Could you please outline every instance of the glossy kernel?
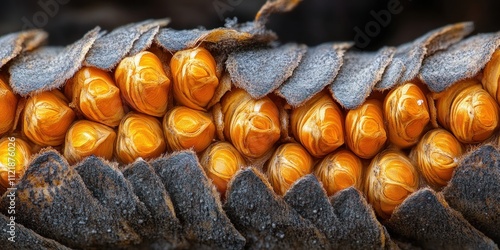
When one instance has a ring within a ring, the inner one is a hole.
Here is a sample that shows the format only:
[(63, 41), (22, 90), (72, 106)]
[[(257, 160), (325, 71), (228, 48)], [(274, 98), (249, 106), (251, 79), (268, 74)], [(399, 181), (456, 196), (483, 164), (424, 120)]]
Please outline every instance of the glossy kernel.
[(354, 154), (347, 150), (340, 150), (340, 151), (329, 154), (315, 167), (314, 173), (322, 183), (329, 197), (339, 191), (347, 188), (353, 186), (359, 190), (362, 190), (362, 170), (363, 168), (361, 160)]
[(85, 120), (81, 120), (74, 123), (67, 132), (65, 140), (64, 153), (65, 158), (72, 164), (76, 163), (86, 157), (92, 155), (102, 157), (107, 160), (112, 160), (116, 137), (115, 131), (111, 128), (102, 124)]

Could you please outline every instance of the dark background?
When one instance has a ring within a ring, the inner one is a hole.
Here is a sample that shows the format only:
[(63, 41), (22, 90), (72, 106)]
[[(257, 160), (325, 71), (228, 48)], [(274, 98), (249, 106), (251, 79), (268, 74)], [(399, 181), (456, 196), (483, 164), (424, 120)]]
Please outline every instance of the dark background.
[[(80, 38), (85, 32), (98, 25), (105, 29), (110, 30), (121, 25), (150, 18), (171, 17), (170, 27), (178, 29), (189, 29), (201, 26), (208, 28), (224, 26), (224, 18), (238, 17), (238, 21), (250, 21), (265, 0), (133, 0), (86, 1), (70, 0), (40, 0), (28, 1), (2, 0), (0, 11), (0, 34), (18, 31), (28, 26), (28, 22), (49, 32), (49, 45), (66, 45)], [(377, 13), (388, 9), (388, 1), (358, 0), (303, 0), (292, 12), (284, 14), (274, 14), (268, 27), (277, 32), (282, 42), (293, 41), (313, 45), (329, 41), (355, 41), (355, 26), (364, 31), (367, 24), (375, 20), (371, 12)], [(500, 0), (478, 0), (474, 1), (458, 0), (444, 0), (440, 1), (424, 0), (392, 0), (393, 3), (400, 3), (401, 13), (391, 15), (391, 21), (371, 38), (364, 49), (373, 50), (385, 45), (397, 45), (411, 40), (434, 28), (461, 21), (474, 21), (476, 26), (475, 33), (500, 31)], [(56, 3), (57, 7), (46, 12), (40, 3)], [(218, 13), (215, 6), (221, 8)]]

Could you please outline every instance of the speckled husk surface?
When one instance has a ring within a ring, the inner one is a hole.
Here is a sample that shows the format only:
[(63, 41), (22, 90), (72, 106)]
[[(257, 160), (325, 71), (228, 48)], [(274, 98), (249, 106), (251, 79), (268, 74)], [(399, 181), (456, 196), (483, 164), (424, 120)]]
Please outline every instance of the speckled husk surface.
[[(5, 249), (286, 249), (420, 249), (466, 248), (475, 249), (497, 249), (500, 241), (500, 154), (497, 139), (472, 147), (463, 157), (449, 184), (441, 192), (424, 188), (408, 197), (386, 221), (379, 220), (361, 192), (351, 187), (328, 198), (320, 182), (312, 175), (304, 176), (283, 196), (276, 196), (261, 170), (250, 168), (241, 171), (231, 180), (224, 201), (200, 166), (197, 155), (192, 151), (171, 152), (159, 158), (147, 161), (140, 159), (125, 167), (93, 156), (71, 166), (56, 149), (46, 148), (34, 156), (26, 172), (14, 189), (7, 192), (0, 198), (1, 247)], [(224, 27), (210, 30), (198, 29), (177, 31), (166, 27), (169, 19), (151, 20), (124, 26), (110, 32), (103, 32), (97, 26), (81, 39), (66, 47), (43, 46), (47, 34), (41, 30), (26, 31), (0, 36), (0, 72), (10, 73), (9, 83), (17, 94), (24, 96), (61, 87), (81, 66), (90, 65), (110, 70), (124, 57), (151, 48), (171, 53), (187, 48), (204, 46), (216, 55), (226, 82), (230, 80), (256, 97), (272, 94), (282, 97), (292, 106), (298, 106), (326, 87), (338, 103), (346, 109), (356, 108), (376, 89), (387, 89), (411, 79), (419, 79), (433, 91), (440, 92), (458, 81), (475, 75), (482, 69), (500, 43), (499, 33), (473, 34), (472, 23), (452, 24), (432, 31), (411, 42), (395, 47), (385, 47), (373, 52), (355, 51), (349, 42), (326, 43), (312, 48), (301, 44), (281, 44), (274, 33), (266, 29), (265, 23), (271, 13), (286, 11), (294, 7), (299, 1), (275, 0), (265, 4), (253, 22), (239, 24), (231, 21)], [(10, 241), (9, 210), (13, 198), (15, 202), (15, 242)]]

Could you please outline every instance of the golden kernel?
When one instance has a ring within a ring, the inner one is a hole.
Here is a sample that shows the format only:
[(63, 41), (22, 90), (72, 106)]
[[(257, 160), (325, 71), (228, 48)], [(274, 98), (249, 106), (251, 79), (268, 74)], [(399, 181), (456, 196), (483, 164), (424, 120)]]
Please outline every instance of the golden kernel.
[(170, 80), (167, 76), (160, 60), (157, 56), (150, 52), (144, 51), (134, 56), (124, 58), (117, 67), (115, 73), (115, 80), (120, 90), (123, 97), (128, 104), (137, 111), (153, 116), (161, 117), (167, 112), (168, 99), (170, 88)]
[(151, 159), (159, 156), (166, 151), (166, 145), (160, 123), (156, 118), (148, 115), (134, 112), (129, 112), (122, 120), (119, 126), (115, 150), (115, 155), (121, 162), (126, 164), (134, 162), (138, 158)]
[(170, 66), (173, 76), (173, 91), (175, 100), (180, 104), (193, 109), (204, 110), (207, 106), (214, 95), (217, 87), (219, 84), (219, 80), (216, 75), (216, 64), (215, 60), (208, 50), (201, 47), (190, 49), (182, 50), (175, 53), (170, 62)]
[(362, 188), (362, 170), (363, 168), (361, 160), (354, 154), (347, 150), (340, 150), (340, 151), (329, 154), (316, 166), (314, 173), (322, 183), (329, 196), (333, 195), (337, 192), (347, 188), (353, 186), (359, 190)]
[(259, 99), (253, 99), (248, 93), (241, 89), (235, 89), (225, 94), (221, 102), (221, 107), (224, 123), (224, 135), (244, 156), (252, 158), (257, 158), (262, 156), (270, 150), (280, 137), (280, 128), (279, 113), (278, 109), (271, 99), (267, 97)]
[(346, 136), (346, 142), (349, 148), (358, 156), (365, 159), (369, 159), (375, 156), (385, 145), (387, 138), (384, 122), (381, 102), (375, 99), (369, 99), (358, 108), (348, 111), (345, 122)]
[(290, 126), (295, 139), (301, 143), (308, 151), (312, 156), (320, 158), (332, 152), (344, 143), (344, 119), (340, 109), (328, 92), (322, 91), (309, 100), (301, 106), (292, 110), (290, 117)]
[(312, 173), (314, 161), (308, 152), (298, 143), (288, 143), (282, 145), (278, 148), (270, 159), (267, 165), (267, 175), (274, 190), (278, 195), (284, 195), (295, 181), (308, 174)]
[(430, 131), (426, 133), (415, 147), (411, 151), (410, 156), (425, 179), (431, 186), (439, 188), (445, 186), (451, 178), (455, 168), (458, 166), (459, 158), (463, 153), (463, 148), (459, 141), (449, 132), (446, 130), (438, 128)]
[(121, 98), (120, 91), (109, 74), (102, 70), (96, 68), (84, 67), (78, 71), (72, 79), (67, 84), (72, 91), (65, 89), (66, 96), (71, 96), (72, 102), (77, 108), (87, 119), (113, 127), (118, 126), (125, 113)]
[(63, 145), (66, 133), (75, 118), (75, 112), (68, 106), (68, 102), (64, 95), (59, 90), (53, 90), (40, 93), (32, 96), (27, 100), (23, 116), (23, 132), (31, 141), (41, 146), (54, 146)]
[(200, 159), (200, 163), (207, 175), (213, 182), (219, 192), (224, 196), (227, 188), (228, 183), (236, 173), (240, 169), (246, 166), (245, 161), (239, 152), (229, 142), (217, 142), (210, 145), (203, 153)]
[(399, 147), (403, 148), (407, 148), (416, 144), (424, 131), (425, 128), (430, 120), (429, 110), (426, 97), (420, 88), (415, 84), (409, 82), (395, 88), (389, 92), (384, 101), (384, 117), (387, 124), (387, 128), (390, 142)]
[(388, 219), (391, 215), (394, 209), (404, 201), (407, 196), (419, 189), (419, 177), (416, 169), (408, 157), (401, 152), (389, 149), (381, 152), (372, 160), (367, 170), (366, 174), (364, 187), (368, 202), (372, 205), (377, 215), (384, 219)]
[(469, 79), (456, 83), (440, 94), (436, 101), (437, 117), (443, 127), (451, 131), (460, 142), (465, 143), (478, 143), (483, 141), (492, 135), (498, 126), (499, 114), (499, 110), (498, 105), (488, 92), (484, 90), (479, 82), (473, 79)]
[(0, 195), (4, 193), (6, 190), (12, 186), (10, 182), (17, 183), (24, 174), (28, 166), (31, 155), (31, 148), (28, 143), (23, 140), (19, 138), (13, 137), (3, 137), (0, 141)]
[(86, 157), (92, 155), (102, 157), (107, 160), (111, 160), (112, 159), (116, 136), (115, 130), (103, 124), (85, 120), (81, 120), (74, 123), (67, 132), (65, 140), (64, 155), (70, 164), (74, 164)]
[(192, 148), (196, 152), (200, 152), (206, 149), (212, 142), (215, 137), (215, 131), (216, 129), (211, 115), (205, 112), (192, 109), (182, 106), (178, 106), (167, 112), (163, 120), (163, 127), (166, 140), (170, 150), (175, 151)]
[(499, 89), (500, 81), (500, 49), (495, 51), (490, 60), (486, 65), (483, 71), (482, 85), (485, 90), (500, 104), (500, 87)]
[(0, 135), (1, 135), (11, 130), (14, 124), (18, 100), (16, 96), (13, 92), (9, 85), (7, 84), (0, 78), (0, 110), (3, 112), (0, 112)]

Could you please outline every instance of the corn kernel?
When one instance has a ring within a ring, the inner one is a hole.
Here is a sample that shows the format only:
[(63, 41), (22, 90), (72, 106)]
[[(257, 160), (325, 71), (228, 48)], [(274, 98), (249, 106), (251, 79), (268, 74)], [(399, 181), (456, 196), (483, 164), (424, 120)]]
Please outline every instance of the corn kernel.
[(73, 124), (68, 131), (65, 138), (64, 155), (70, 164), (74, 164), (87, 156), (94, 155), (101, 157), (107, 160), (111, 160), (112, 159), (116, 136), (116, 134), (114, 130), (102, 124), (85, 120), (81, 120), (74, 123)]
[(276, 194), (280, 195), (284, 195), (294, 182), (306, 175), (312, 173), (314, 161), (308, 152), (298, 143), (286, 143), (279, 146), (267, 164), (267, 176)]
[(459, 141), (449, 132), (446, 130), (438, 128), (430, 131), (425, 134), (419, 142), (412, 150), (409, 157), (412, 159), (419, 171), (431, 186), (439, 188), (445, 186), (451, 178), (454, 170), (458, 166), (459, 158), (463, 153), (463, 148)]
[(416, 169), (408, 157), (398, 151), (388, 149), (383, 151), (373, 158), (367, 170), (366, 174), (364, 187), (368, 202), (372, 205), (377, 215), (384, 219), (388, 219), (391, 215), (394, 209), (404, 201), (406, 197), (417, 190), (419, 186), (419, 177)]
[(108, 73), (100, 69), (88, 67), (84, 67), (78, 71), (75, 75), (67, 84), (65, 88), (65, 95), (72, 100), (72, 102), (76, 107), (87, 119), (104, 124), (111, 127), (117, 127), (125, 114), (121, 98), (120, 91)]
[(358, 156), (365, 159), (369, 159), (375, 156), (385, 145), (387, 138), (383, 116), (382, 103), (375, 99), (369, 99), (358, 108), (348, 111), (345, 122), (346, 136), (346, 142), (349, 148)]
[(247, 157), (254, 158), (260, 157), (267, 153), (280, 138), (280, 130), (279, 111), (275, 104), (267, 97), (259, 99), (253, 99), (248, 93), (241, 89), (235, 89), (225, 94), (221, 102), (221, 108), (223, 116), (224, 126), (224, 135), (238, 150), (242, 154)]
[(499, 89), (500, 81), (500, 50), (499, 48), (492, 56), (490, 60), (486, 65), (483, 71), (483, 75), (482, 82), (483, 88), (496, 100), (499, 105), (500, 103), (500, 87)]
[(4, 134), (11, 130), (14, 124), (17, 105), (18, 100), (16, 96), (13, 92), (9, 85), (7, 84), (0, 78), (0, 110), (3, 112), (0, 112), (0, 135)]
[(63, 144), (66, 133), (75, 118), (75, 112), (68, 106), (68, 102), (65, 96), (58, 90), (53, 90), (40, 93), (32, 96), (27, 100), (23, 116), (23, 132), (31, 141), (41, 146), (58, 146)]
[(158, 157), (166, 151), (166, 145), (160, 123), (156, 118), (148, 115), (134, 112), (129, 112), (122, 120), (119, 126), (115, 150), (115, 155), (119, 161), (126, 164), (131, 163), (140, 157), (146, 159)]
[(19, 138), (13, 137), (3, 137), (0, 141), (0, 195), (2, 194), (9, 188), (19, 181), (19, 180), (24, 174), (28, 166), (31, 155), (31, 148), (27, 142)]
[(477, 80), (471, 79), (456, 83), (444, 92), (440, 93), (436, 101), (437, 116), (438, 120), (443, 127), (451, 131), (460, 142), (465, 143), (478, 143), (483, 141), (492, 135), (498, 126), (499, 114), (499, 110), (498, 105), (492, 97), (485, 91)]
[(200, 158), (200, 163), (207, 175), (213, 182), (219, 192), (224, 196), (227, 188), (228, 183), (236, 173), (240, 169), (246, 166), (245, 161), (239, 152), (229, 142), (217, 142), (212, 144), (205, 150)]
[(308, 151), (312, 156), (320, 158), (332, 152), (339, 147), (344, 144), (344, 119), (340, 109), (328, 92), (324, 91), (316, 95), (301, 106), (292, 110), (290, 117), (290, 126), (295, 139), (301, 143)]
[(352, 186), (360, 190), (362, 189), (362, 168), (363, 168), (361, 160), (354, 154), (347, 150), (340, 150), (340, 151), (329, 154), (316, 166), (314, 173), (322, 183), (329, 196), (333, 195), (337, 192)]
[(168, 104), (168, 98), (170, 90), (170, 80), (167, 76), (160, 60), (157, 56), (150, 52), (144, 51), (134, 56), (124, 58), (117, 67), (115, 73), (115, 80), (125, 101), (135, 110), (152, 116), (161, 117), (166, 113)]
[(219, 80), (216, 75), (216, 64), (215, 60), (208, 50), (201, 47), (191, 49), (178, 51), (173, 56), (170, 62), (170, 66), (173, 77), (173, 89), (174, 97), (178, 104), (194, 109), (201, 110), (205, 110), (215, 93), (216, 89), (219, 84)]
[(206, 149), (212, 142), (215, 137), (215, 131), (216, 129), (214, 123), (210, 114), (205, 112), (192, 109), (182, 106), (178, 106), (167, 112), (163, 120), (163, 129), (167, 144), (170, 150), (175, 151), (192, 148), (196, 152), (200, 152)]
[(429, 110), (426, 97), (420, 88), (414, 83), (409, 82), (395, 88), (389, 92), (384, 101), (384, 117), (387, 123), (387, 128), (389, 135), (389, 140), (395, 145), (402, 148), (407, 148), (416, 144), (421, 136), (430, 120)]

